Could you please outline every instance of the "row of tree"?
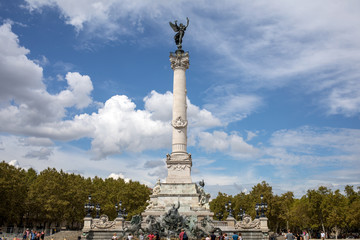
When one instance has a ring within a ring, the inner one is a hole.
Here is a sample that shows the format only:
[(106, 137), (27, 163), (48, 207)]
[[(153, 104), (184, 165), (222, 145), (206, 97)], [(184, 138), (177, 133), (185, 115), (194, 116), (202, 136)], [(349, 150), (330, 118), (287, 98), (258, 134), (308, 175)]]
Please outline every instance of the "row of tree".
[[(92, 202), (100, 205), (102, 214), (108, 215), (110, 219), (114, 219), (117, 215), (115, 204), (121, 201), (128, 214), (127, 219), (144, 211), (151, 191), (147, 186), (133, 181), (126, 182), (122, 179), (85, 178), (78, 174), (68, 173), (51, 168), (46, 169), (39, 173), (31, 168), (27, 170), (16, 168), (4, 162), (0, 162), (0, 225), (38, 226), (39, 222), (43, 226), (48, 226), (52, 223), (66, 222), (69, 228), (78, 228), (86, 213), (84, 207), (88, 200), (88, 194), (92, 195)], [(295, 198), (293, 192), (287, 192), (281, 195), (274, 195), (271, 187), (265, 181), (253, 187), (249, 194), (242, 193), (232, 196), (219, 192), (217, 197), (210, 202), (210, 208), (216, 219), (226, 219), (229, 213), (225, 207), (225, 203), (232, 202), (231, 207), (235, 218), (240, 219), (240, 208), (253, 217), (256, 217), (255, 204), (261, 202), (260, 196), (263, 195), (263, 202), (267, 204), (266, 216), (271, 230), (277, 232), (290, 228), (294, 231), (300, 231), (306, 229), (310, 231), (343, 232), (357, 232), (360, 228), (360, 189), (354, 190), (352, 186), (346, 186), (344, 195), (339, 190), (333, 191), (325, 187), (320, 187), (316, 190), (308, 190), (306, 194), (300, 198)]]
[(241, 209), (245, 210), (246, 214), (256, 217), (256, 213), (255, 209), (256, 203), (261, 203), (261, 195), (263, 195), (262, 203), (267, 203), (267, 208), (266, 215), (270, 229), (275, 232), (285, 231), (290, 228), (295, 232), (301, 232), (305, 230), (315, 233), (322, 231), (338, 235), (359, 232), (360, 226), (360, 186), (356, 192), (352, 186), (346, 186), (344, 195), (338, 190), (333, 191), (330, 189), (322, 186), (317, 189), (308, 190), (306, 194), (299, 199), (295, 198), (293, 192), (287, 192), (281, 195), (274, 195), (271, 187), (266, 182), (262, 182), (253, 187), (249, 194), (242, 193), (232, 196), (225, 194), (219, 192), (217, 197), (211, 201), (210, 207), (216, 218), (222, 217), (226, 218), (229, 213), (225, 206), (231, 200), (234, 218), (240, 219)]
[[(50, 226), (50, 224), (54, 224), (58, 225), (63, 222), (66, 222), (69, 228), (75, 228), (79, 226), (78, 223), (82, 223), (86, 212), (84, 207), (88, 200), (88, 194), (92, 196), (91, 202), (94, 204), (100, 204), (101, 209), (101, 213), (108, 215), (110, 219), (114, 219), (117, 215), (115, 204), (122, 200), (122, 206), (128, 213), (129, 218), (144, 211), (146, 206), (146, 201), (149, 197), (151, 190), (146, 186), (137, 182), (132, 181), (126, 182), (120, 178), (116, 180), (112, 178), (103, 179), (98, 177), (92, 178), (85, 178), (80, 175), (72, 173), (67, 173), (51, 168), (45, 169), (38, 174), (35, 170), (31, 168), (27, 170), (16, 168), (4, 162), (0, 162), (0, 225), (11, 225), (15, 224), (19, 226)], [(95, 210), (92, 215), (95, 216)]]

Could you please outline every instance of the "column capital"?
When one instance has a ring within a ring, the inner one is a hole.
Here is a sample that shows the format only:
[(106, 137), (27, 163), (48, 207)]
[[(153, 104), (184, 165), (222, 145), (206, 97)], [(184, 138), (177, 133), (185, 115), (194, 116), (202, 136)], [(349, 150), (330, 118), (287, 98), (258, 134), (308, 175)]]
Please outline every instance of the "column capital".
[(189, 68), (189, 53), (187, 52), (174, 52), (176, 53), (170, 52), (170, 56), (171, 68), (174, 70), (178, 68), (180, 68), (185, 69), (185, 70)]

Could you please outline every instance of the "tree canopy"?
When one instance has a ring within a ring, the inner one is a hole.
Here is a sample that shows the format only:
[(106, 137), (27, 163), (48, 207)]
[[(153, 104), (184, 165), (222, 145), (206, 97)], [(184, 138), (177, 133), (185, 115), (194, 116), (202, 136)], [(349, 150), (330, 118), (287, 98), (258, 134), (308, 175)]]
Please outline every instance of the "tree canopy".
[[(103, 179), (98, 177), (86, 178), (80, 175), (57, 170), (53, 168), (48, 168), (38, 173), (32, 168), (26, 170), (15, 167), (0, 161), (0, 225), (7, 224), (14, 224), (31, 227), (33, 223), (42, 223), (46, 224), (66, 222), (69, 228), (77, 228), (86, 214), (84, 206), (88, 201), (88, 194), (92, 195), (92, 203), (101, 205), (101, 214), (106, 214), (113, 220), (117, 215), (115, 205), (121, 201), (128, 214), (127, 219), (144, 211), (151, 192), (147, 186), (135, 181), (125, 182), (122, 178), (116, 179), (111, 178)], [(267, 204), (266, 217), (271, 231), (278, 232), (291, 228), (294, 232), (305, 230), (312, 232), (317, 232), (321, 231), (332, 232), (336, 234), (356, 232), (360, 229), (360, 187), (356, 190), (350, 185), (346, 186), (343, 193), (339, 190), (333, 190), (322, 186), (317, 189), (309, 189), (305, 195), (300, 198), (295, 198), (293, 192), (288, 192), (275, 196), (270, 185), (264, 181), (252, 187), (250, 192), (246, 194), (242, 192), (234, 196), (219, 192), (217, 196), (209, 203), (215, 219), (226, 219), (229, 213), (225, 207), (226, 203), (230, 202), (234, 217), (239, 220), (243, 210), (253, 218), (256, 217), (255, 204), (261, 202), (260, 196), (263, 195), (263, 202)], [(92, 211), (94, 217), (96, 212)]]
[[(116, 179), (111, 178), (103, 179), (96, 177), (92, 178), (85, 178), (80, 175), (57, 170), (53, 168), (48, 168), (37, 174), (34, 169), (27, 170), (16, 168), (4, 162), (0, 162), (0, 225), (7, 224), (14, 224), (26, 226), (33, 226), (33, 223), (42, 223), (46, 224), (66, 222), (69, 228), (74, 228), (74, 223), (82, 223), (83, 219), (86, 214), (84, 206), (88, 201), (88, 196), (92, 194), (92, 204), (100, 204), (101, 210), (101, 214), (107, 214), (111, 219), (117, 216), (115, 204), (121, 201), (128, 214), (128, 219), (137, 214), (145, 210), (146, 202), (149, 198), (150, 190), (147, 186), (135, 181), (125, 182), (122, 178)], [(93, 210), (93, 217), (97, 213)]]

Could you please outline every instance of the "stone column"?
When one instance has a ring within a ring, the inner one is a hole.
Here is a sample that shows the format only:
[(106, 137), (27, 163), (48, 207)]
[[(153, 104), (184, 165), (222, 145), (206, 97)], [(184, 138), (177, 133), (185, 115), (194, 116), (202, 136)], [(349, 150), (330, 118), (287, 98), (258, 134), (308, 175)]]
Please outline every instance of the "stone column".
[(174, 71), (173, 84), (173, 115), (171, 124), (173, 128), (172, 135), (172, 151), (171, 155), (167, 155), (168, 176), (166, 180), (167, 183), (191, 183), (191, 168), (192, 164), (191, 155), (187, 153), (187, 127), (188, 123), (187, 118), (187, 109), (186, 96), (187, 92), (186, 87), (186, 77), (185, 72), (189, 67), (189, 56), (188, 52), (177, 51), (176, 53), (170, 53), (170, 57), (171, 67)]

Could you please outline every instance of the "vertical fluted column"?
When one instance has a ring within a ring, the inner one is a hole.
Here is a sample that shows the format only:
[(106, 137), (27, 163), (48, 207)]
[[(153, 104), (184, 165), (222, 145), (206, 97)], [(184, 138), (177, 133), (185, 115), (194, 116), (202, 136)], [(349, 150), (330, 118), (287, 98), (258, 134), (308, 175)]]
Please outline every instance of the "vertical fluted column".
[(189, 67), (189, 56), (188, 52), (177, 52), (175, 53), (170, 53), (170, 57), (171, 67), (174, 71), (173, 84), (173, 112), (171, 124), (173, 128), (172, 135), (172, 154), (167, 156), (167, 161), (168, 173), (167, 182), (178, 183), (187, 183), (191, 182), (191, 165), (192, 167), (191, 155), (187, 153), (187, 127), (188, 123), (187, 118), (187, 111), (186, 96), (187, 92), (186, 87), (186, 71)]
[(177, 53), (179, 54), (170, 55), (171, 66), (174, 71), (173, 82), (173, 109), (172, 124), (173, 128), (172, 137), (172, 154), (181, 153), (187, 153), (187, 116), (186, 93), (186, 77), (185, 72), (189, 67), (189, 57), (188, 53)]

